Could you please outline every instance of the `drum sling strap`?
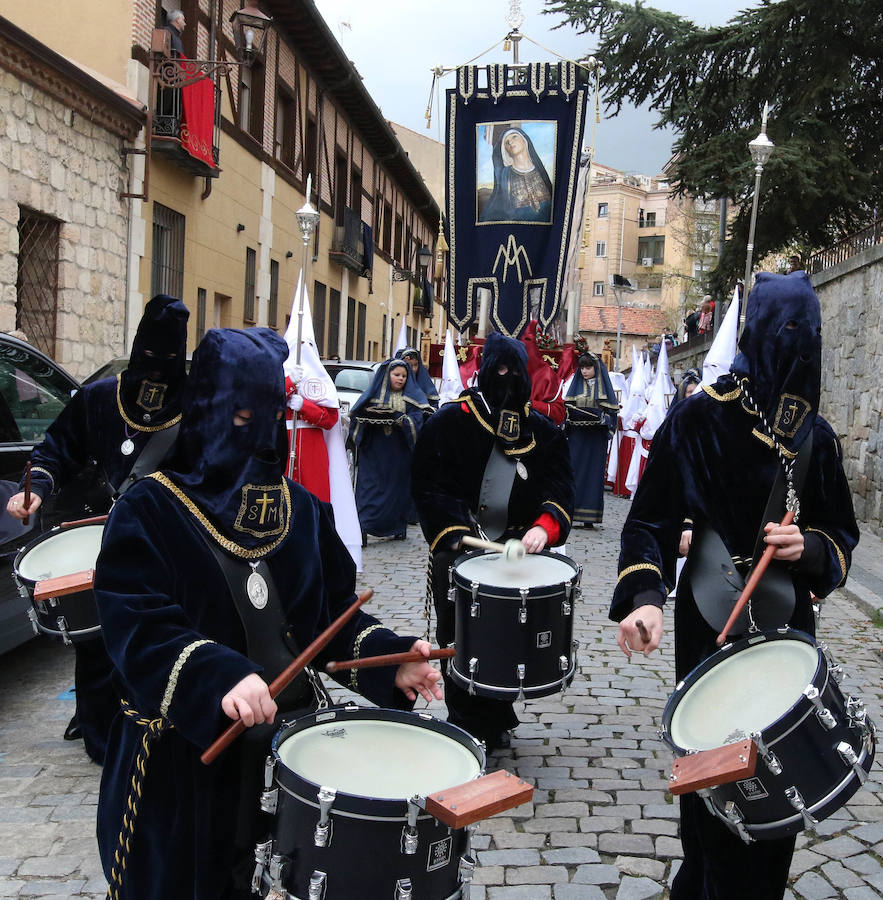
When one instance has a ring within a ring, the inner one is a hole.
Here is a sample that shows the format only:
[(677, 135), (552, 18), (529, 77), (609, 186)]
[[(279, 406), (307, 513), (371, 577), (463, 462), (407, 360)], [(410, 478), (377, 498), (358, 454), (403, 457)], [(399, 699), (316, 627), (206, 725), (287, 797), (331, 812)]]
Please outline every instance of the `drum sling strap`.
[[(696, 524), (685, 571), (696, 606), (706, 623), (718, 633), (722, 630), (750, 575), (750, 571), (743, 577), (718, 533), (706, 525)], [(774, 560), (760, 581), (752, 597), (751, 614), (759, 630), (780, 627), (789, 621), (794, 610), (796, 599), (792, 580), (786, 566)], [(753, 561), (759, 560), (764, 548), (764, 527), (767, 522), (779, 520), (785, 507), (785, 476), (780, 466), (769, 496), (755, 543)], [(798, 496), (802, 491), (812, 451), (812, 432), (800, 447), (794, 466), (793, 483)], [(736, 636), (747, 633), (752, 623), (747, 605), (729, 631)]]
[(506, 456), (499, 444), (495, 441), (484, 471), (479, 498), (479, 505), (476, 518), (481, 529), (486, 537), (491, 540), (497, 540), (506, 530), (508, 523), (508, 509), (510, 496), (516, 472), (516, 461)]
[(132, 467), (129, 473), (118, 487), (112, 484), (100, 467), (102, 479), (114, 501), (120, 497), (136, 482), (157, 470), (174, 443), (180, 427), (180, 421), (173, 425), (151, 435)]

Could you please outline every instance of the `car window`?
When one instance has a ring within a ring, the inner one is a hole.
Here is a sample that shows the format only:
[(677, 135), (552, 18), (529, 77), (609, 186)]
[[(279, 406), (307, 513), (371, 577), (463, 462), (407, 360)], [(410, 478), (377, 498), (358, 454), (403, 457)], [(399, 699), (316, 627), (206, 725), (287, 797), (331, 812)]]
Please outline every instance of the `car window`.
[(362, 392), (366, 390), (370, 387), (373, 377), (373, 372), (370, 370), (354, 369), (346, 369), (338, 372), (335, 378), (335, 386), (339, 389)]
[(72, 385), (64, 376), (46, 362), (22, 347), (0, 344), (0, 425), (0, 442), (41, 442), (46, 430), (69, 401)]

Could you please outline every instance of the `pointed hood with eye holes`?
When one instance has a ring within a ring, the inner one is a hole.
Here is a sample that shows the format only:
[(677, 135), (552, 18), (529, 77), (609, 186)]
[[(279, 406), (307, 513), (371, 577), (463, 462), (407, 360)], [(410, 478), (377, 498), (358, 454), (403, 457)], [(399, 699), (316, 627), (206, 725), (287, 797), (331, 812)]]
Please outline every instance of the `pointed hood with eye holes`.
[(747, 389), (759, 407), (780, 444), (790, 453), (795, 452), (813, 428), (819, 406), (821, 370), (821, 318), (819, 301), (805, 272), (783, 275), (761, 272), (756, 277), (755, 283), (748, 297), (745, 328), (739, 340), (739, 352), (731, 367), (731, 372), (740, 382), (745, 378)]
[(127, 367), (120, 376), (120, 400), (125, 414), (137, 424), (155, 426), (168, 422), (180, 413), (181, 396), (186, 378), (186, 352), (188, 309), (179, 299), (165, 294), (158, 294), (147, 303), (136, 333)]
[[(164, 472), (232, 543), (251, 550), (276, 545), (287, 531), (290, 514), (290, 500), (276, 449), (279, 414), (284, 410), (285, 398), (283, 365), (290, 351), (284, 339), (268, 328), (252, 328), (245, 331), (223, 329), (209, 331), (195, 351), (184, 398), (182, 420), (173, 455)], [(241, 410), (251, 410), (251, 417), (246, 425), (234, 425), (234, 415)]]

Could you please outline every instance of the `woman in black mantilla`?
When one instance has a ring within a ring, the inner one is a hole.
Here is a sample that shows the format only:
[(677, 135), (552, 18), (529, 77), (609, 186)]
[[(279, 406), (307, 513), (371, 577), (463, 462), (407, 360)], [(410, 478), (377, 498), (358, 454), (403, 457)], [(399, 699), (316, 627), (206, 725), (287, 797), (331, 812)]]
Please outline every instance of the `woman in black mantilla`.
[[(815, 631), (810, 592), (822, 598), (844, 582), (858, 534), (838, 440), (827, 422), (818, 414), (821, 358), (821, 321), (819, 303), (805, 272), (783, 276), (760, 272), (748, 299), (746, 323), (730, 373), (701, 389), (670, 413), (654, 438), (646, 468), (623, 530), (618, 580), (609, 616), (619, 623), (618, 642), (623, 649), (648, 653), (658, 646), (663, 632), (663, 605), (672, 586), (682, 526), (688, 515), (695, 521), (691, 559), (680, 580), (675, 603), (675, 675), (679, 681), (716, 650), (715, 591), (693, 589), (708, 570), (693, 566), (700, 530), (719, 537), (733, 564), (743, 575), (765, 545), (776, 546), (773, 562), (755, 594), (754, 614), (763, 629), (786, 624), (811, 634)], [(672, 885), (672, 900), (780, 900), (784, 894), (795, 837), (745, 843), (709, 811), (695, 792), (681, 797), (681, 836), (685, 859)], [(785, 510), (782, 501), (774, 502), (776, 522), (764, 520), (773, 485), (811, 435), (809, 463), (801, 494), (799, 522), (783, 528), (777, 524)], [(776, 595), (761, 593), (771, 578), (783, 586)], [(639, 618), (650, 631), (646, 644), (635, 624)]]
[[(96, 572), (95, 593), (106, 643), (125, 704), (111, 731), (98, 808), (98, 843), (112, 895), (120, 900), (248, 900), (256, 841), (264, 836), (270, 819), (259, 811), (263, 760), (268, 752), (277, 708), (266, 685), (354, 600), (355, 566), (334, 528), (330, 506), (283, 476), (275, 442), (285, 402), (283, 364), (289, 351), (284, 339), (268, 329), (254, 328), (247, 331), (211, 330), (195, 352), (178, 441), (166, 468), (139, 482), (115, 505), (108, 521)], [(409, 707), (419, 692), (428, 699), (440, 695), (437, 672), (427, 662), (343, 674), (348, 685), (382, 706)], [(398, 636), (359, 610), (318, 657), (317, 662), (430, 647), (426, 642)], [(241, 719), (248, 729), (216, 762), (204, 767), (199, 756), (232, 721)], [(306, 698), (285, 691), (278, 701), (282, 711), (300, 708)], [(261, 576), (264, 591), (254, 591), (253, 575)]]
[(567, 411), (567, 433), (575, 488), (574, 523), (590, 525), (602, 522), (608, 442), (616, 427), (616, 417), (619, 406), (606, 367), (596, 354), (584, 353), (579, 357), (577, 370), (569, 386), (564, 400)]
[[(413, 459), (412, 489), (423, 532), (429, 545), (433, 598), (437, 616), (437, 636), (440, 647), (449, 645), (454, 639), (454, 605), (448, 599), (448, 568), (460, 553), (459, 542), (464, 535), (478, 535), (480, 527), (493, 540), (522, 539), (529, 554), (565, 541), (570, 528), (573, 504), (573, 482), (566, 438), (547, 418), (531, 410), (526, 348), (521, 342), (492, 332), (484, 344), (477, 388), (465, 391), (458, 401), (447, 403), (424, 424)], [(509, 745), (509, 731), (519, 723), (511, 702), (470, 695), (449, 678), (444, 686), (449, 721), (485, 741), (489, 749)], [(509, 496), (500, 498), (499, 510), (491, 511), (492, 523), (479, 507), (486, 467), (494, 451), (518, 463)]]

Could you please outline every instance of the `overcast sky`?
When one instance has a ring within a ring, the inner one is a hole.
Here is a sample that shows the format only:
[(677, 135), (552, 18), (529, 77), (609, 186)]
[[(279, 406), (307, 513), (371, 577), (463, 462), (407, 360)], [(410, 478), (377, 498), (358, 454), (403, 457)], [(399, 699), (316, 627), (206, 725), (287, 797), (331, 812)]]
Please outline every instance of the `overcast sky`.
[[(315, 0), (316, 4), (361, 75), (369, 92), (388, 119), (442, 141), (445, 133), (439, 131), (440, 115), (435, 107), (431, 129), (426, 131), (424, 115), (432, 82), (432, 67), (461, 65), (501, 40), (509, 30), (505, 20), (510, 0), (443, 0), (437, 3), (420, 3), (413, 0)], [(672, 133), (651, 129), (656, 116), (647, 110), (625, 107), (616, 119), (603, 119), (595, 134), (595, 160), (626, 172), (655, 175), (670, 158)], [(521, 33), (563, 56), (574, 60), (594, 50), (595, 42), (589, 35), (579, 35), (571, 28), (552, 30), (559, 18), (542, 14), (543, 0), (520, 0), (525, 19)], [(722, 25), (741, 9), (758, 5), (757, 0), (648, 0), (647, 5), (679, 13), (702, 25)], [(522, 39), (520, 61), (554, 61), (555, 57)], [(476, 62), (483, 63), (511, 61), (512, 55), (499, 47)], [(590, 144), (593, 116), (587, 117), (586, 144)], [(454, 87), (454, 75), (443, 78), (443, 89)]]

